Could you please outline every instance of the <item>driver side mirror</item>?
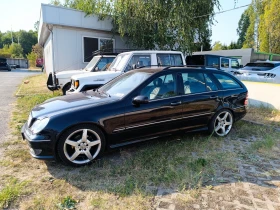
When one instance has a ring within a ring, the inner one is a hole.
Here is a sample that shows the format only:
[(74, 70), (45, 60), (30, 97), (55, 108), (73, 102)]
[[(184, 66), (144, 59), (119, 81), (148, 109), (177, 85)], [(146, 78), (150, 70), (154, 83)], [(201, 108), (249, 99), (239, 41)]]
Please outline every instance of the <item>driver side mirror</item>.
[(149, 100), (147, 96), (140, 95), (140, 96), (135, 97), (132, 102), (134, 103), (132, 104), (138, 105), (142, 104), (146, 104), (150, 101)]

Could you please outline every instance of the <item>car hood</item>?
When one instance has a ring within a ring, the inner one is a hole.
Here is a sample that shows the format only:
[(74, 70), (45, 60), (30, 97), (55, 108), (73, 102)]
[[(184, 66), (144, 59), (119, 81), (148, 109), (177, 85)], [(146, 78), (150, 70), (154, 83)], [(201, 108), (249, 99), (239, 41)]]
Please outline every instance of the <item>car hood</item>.
[(100, 72), (92, 72), (76, 75), (72, 76), (72, 79), (76, 80), (80, 80), (94, 77), (95, 78), (108, 78), (108, 76), (111, 77), (109, 76), (115, 77), (121, 74), (121, 71), (104, 71)]
[(56, 115), (60, 113), (66, 112), (71, 110), (72, 111), (75, 109), (80, 109), (84, 107), (93, 106), (109, 103), (120, 99), (114, 97), (110, 97), (105, 94), (103, 94), (98, 92), (90, 91), (86, 91), (88, 92), (83, 92), (70, 95), (56, 97), (45, 101), (45, 102), (33, 108), (31, 112), (32, 116), (32, 118), (36, 118)]
[(78, 70), (70, 70), (58, 72), (55, 74), (57, 79), (62, 79), (69, 78), (73, 75), (78, 74), (82, 74), (87, 73), (89, 72), (82, 69)]

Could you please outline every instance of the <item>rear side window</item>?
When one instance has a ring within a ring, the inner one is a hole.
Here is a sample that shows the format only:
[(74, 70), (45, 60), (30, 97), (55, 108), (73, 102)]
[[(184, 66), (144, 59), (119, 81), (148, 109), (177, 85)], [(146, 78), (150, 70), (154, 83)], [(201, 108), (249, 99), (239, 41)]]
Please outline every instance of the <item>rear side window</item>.
[(216, 85), (212, 80), (207, 74), (204, 74), (206, 86), (207, 91), (214, 91), (218, 90), (218, 89)]
[(224, 68), (229, 68), (229, 59), (223, 58), (221, 60), (221, 67)]
[(184, 94), (186, 94), (206, 92), (206, 88), (205, 81), (204, 77), (202, 73), (182, 73), (183, 82), (184, 88)]
[(240, 84), (230, 77), (225, 75), (219, 74), (214, 74), (214, 75), (218, 80), (221, 84), (224, 90), (225, 89), (230, 89), (239, 88), (241, 87)]
[(181, 54), (157, 54), (157, 62), (159, 66), (183, 66), (183, 62)]
[(207, 67), (219, 68), (219, 57), (211, 56), (207, 56), (206, 63)]

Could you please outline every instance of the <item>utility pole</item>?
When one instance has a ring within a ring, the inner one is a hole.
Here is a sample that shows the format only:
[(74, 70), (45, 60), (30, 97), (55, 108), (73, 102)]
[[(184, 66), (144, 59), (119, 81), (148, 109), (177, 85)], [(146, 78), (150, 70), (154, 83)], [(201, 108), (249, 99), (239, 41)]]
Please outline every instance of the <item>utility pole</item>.
[(12, 29), (12, 25), (11, 28), (11, 38), (13, 44), (13, 38)]

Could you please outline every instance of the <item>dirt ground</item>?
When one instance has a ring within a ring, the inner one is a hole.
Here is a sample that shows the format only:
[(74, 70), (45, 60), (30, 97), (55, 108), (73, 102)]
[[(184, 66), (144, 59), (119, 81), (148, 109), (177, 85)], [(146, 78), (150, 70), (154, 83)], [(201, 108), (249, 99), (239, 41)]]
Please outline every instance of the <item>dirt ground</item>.
[(202, 187), (193, 191), (188, 192), (187, 194), (174, 191), (171, 189), (160, 189), (156, 196), (155, 209), (159, 210), (170, 209), (170, 210), (209, 209), (259, 209), (280, 210), (280, 163), (279, 154), (280, 150), (278, 146), (273, 147), (272, 151), (268, 154), (250, 155), (245, 149), (256, 140), (253, 138), (251, 139), (239, 139), (236, 141), (229, 141), (225, 140), (222, 149), (229, 151), (234, 151), (240, 155), (237, 158), (237, 167), (231, 170), (216, 171), (218, 172), (215, 179), (204, 182)]

